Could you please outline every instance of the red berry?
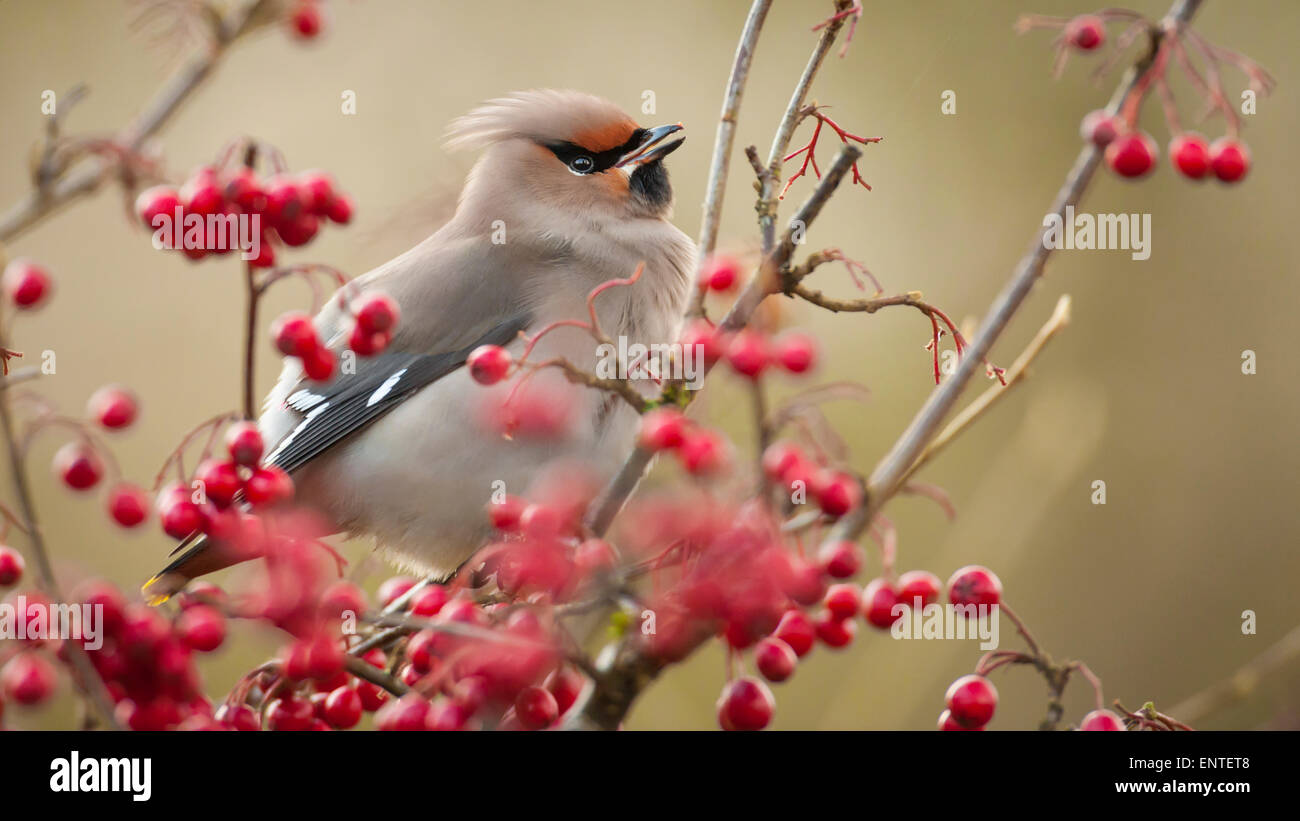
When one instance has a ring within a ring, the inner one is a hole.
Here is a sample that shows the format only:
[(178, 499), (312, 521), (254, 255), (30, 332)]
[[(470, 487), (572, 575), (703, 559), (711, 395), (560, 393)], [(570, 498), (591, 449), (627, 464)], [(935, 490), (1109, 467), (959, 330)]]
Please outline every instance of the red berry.
[(30, 261), (23, 259), (15, 259), (6, 266), (0, 284), (6, 296), (18, 309), (33, 309), (38, 307), (48, 296), (52, 289), (52, 281), (44, 268)]
[(853, 617), (857, 612), (861, 604), (861, 592), (856, 585), (849, 583), (838, 583), (830, 586), (824, 597), (823, 603), (833, 617), (841, 619), (848, 619)]
[(638, 437), (638, 444), (642, 449), (654, 453), (679, 447), (684, 441), (688, 424), (682, 413), (675, 408), (662, 407), (651, 410), (642, 417)]
[(95, 451), (84, 442), (75, 441), (64, 444), (56, 453), (53, 462), (54, 471), (69, 488), (76, 490), (86, 490), (95, 486), (103, 475), (103, 465)]
[(397, 325), (400, 317), (400, 311), (396, 302), (390, 297), (381, 293), (371, 293), (362, 298), (354, 308), (355, 320), (358, 327), (369, 333), (376, 333), (390, 331)]
[(304, 357), (322, 347), (312, 319), (304, 313), (290, 312), (280, 316), (272, 323), (271, 332), (277, 350), (286, 356)]
[(1088, 113), (1081, 122), (1081, 136), (1100, 148), (1105, 148), (1116, 138), (1123, 129), (1123, 122), (1117, 117), (1099, 109)]
[(780, 682), (786, 680), (793, 674), (797, 661), (797, 656), (794, 650), (784, 641), (778, 638), (769, 638), (759, 642), (755, 649), (755, 665), (764, 678), (773, 682)]
[(569, 667), (560, 667), (550, 674), (544, 683), (548, 690), (555, 696), (559, 713), (562, 716), (577, 700), (586, 686), (587, 679), (579, 672)]
[(127, 483), (119, 483), (110, 490), (107, 499), (107, 505), (110, 515), (116, 523), (123, 527), (130, 528), (139, 525), (147, 518), (149, 505), (148, 498), (142, 489)]
[(762, 373), (770, 363), (771, 356), (767, 342), (759, 332), (746, 329), (735, 334), (727, 348), (726, 354), (730, 365), (737, 373), (750, 378), (755, 378)]
[(271, 465), (255, 469), (244, 485), (244, 497), (254, 507), (274, 505), (292, 499), (294, 492), (293, 481), (285, 471), (277, 466)]
[(1104, 43), (1106, 36), (1104, 23), (1099, 17), (1092, 15), (1081, 15), (1070, 20), (1065, 29), (1065, 40), (1071, 45), (1081, 50), (1087, 51), (1094, 50)]
[(300, 193), (294, 180), (281, 174), (267, 179), (264, 188), (266, 198), (265, 219), (278, 230), (284, 225), (293, 223), (303, 212)]
[(791, 648), (797, 657), (803, 657), (811, 650), (817, 637), (817, 630), (811, 618), (801, 610), (793, 609), (783, 614), (774, 633), (773, 637), (781, 640)]
[(512, 532), (518, 529), (523, 511), (527, 508), (527, 503), (519, 497), (507, 495), (499, 502), (490, 502), (487, 507), (489, 520), (495, 529), (505, 532)]
[(330, 692), (324, 702), (324, 719), (332, 726), (339, 729), (348, 729), (355, 726), (359, 723), (363, 710), (361, 699), (357, 692), (350, 687), (342, 686)]
[(315, 349), (302, 358), (302, 364), (305, 375), (310, 379), (319, 382), (327, 381), (333, 376), (336, 362), (335, 357), (332, 351), (322, 346)]
[(185, 487), (177, 486), (159, 495), (158, 507), (161, 525), (165, 533), (176, 539), (184, 539), (194, 532), (204, 529), (207, 524), (208, 516), (202, 507), (192, 501), (191, 494)]
[(375, 716), (376, 729), (383, 731), (421, 731), (427, 729), (430, 713), (430, 703), (416, 693), (409, 693), (385, 705)]
[(302, 731), (311, 729), (314, 716), (314, 710), (310, 701), (289, 695), (281, 697), (272, 702), (266, 713), (267, 727), (273, 731)]
[(254, 467), (259, 463), (264, 451), (264, 440), (256, 424), (252, 422), (244, 422), (233, 423), (227, 430), (225, 436), (225, 445), (233, 463), (241, 466)]
[(297, 182), (300, 199), (304, 210), (318, 216), (326, 216), (335, 196), (335, 184), (333, 178), (326, 172), (318, 170), (304, 171), (297, 177)]
[(192, 649), (199, 652), (210, 652), (221, 646), (225, 639), (226, 633), (225, 617), (215, 607), (199, 604), (185, 609), (177, 620), (176, 631), (183, 642)]
[(817, 636), (823, 643), (832, 648), (842, 648), (851, 642), (856, 632), (858, 622), (851, 618), (842, 618), (832, 613), (827, 609), (820, 614), (815, 622), (815, 628)]
[(239, 731), (260, 731), (260, 723), (257, 713), (248, 706), (243, 704), (237, 705), (233, 707), (223, 704), (217, 711), (214, 717), (224, 728)]
[(209, 459), (199, 465), (194, 476), (195, 481), (201, 483), (204, 495), (219, 509), (224, 509), (230, 506), (243, 484), (236, 465), (232, 462)]
[(367, 681), (360, 681), (356, 686), (356, 691), (364, 710), (368, 712), (374, 712), (380, 709), (389, 700), (389, 693), (382, 688)]
[(700, 287), (719, 292), (731, 290), (738, 281), (741, 267), (737, 260), (729, 256), (721, 254), (714, 254), (707, 259), (700, 273)]
[(1250, 153), (1245, 144), (1231, 138), (1226, 137), (1216, 140), (1209, 148), (1209, 156), (1211, 167), (1216, 177), (1223, 182), (1231, 183), (1236, 182), (1245, 177), (1249, 170), (1251, 161)]
[(863, 558), (861, 549), (854, 542), (843, 540), (825, 543), (818, 552), (818, 562), (824, 572), (830, 577), (840, 579), (850, 578), (858, 572), (861, 566)]
[(688, 350), (692, 351), (691, 356), (701, 358), (705, 364), (711, 365), (720, 359), (725, 351), (725, 340), (723, 334), (706, 320), (697, 318), (686, 325), (680, 341), (684, 351)]
[(701, 476), (715, 474), (724, 469), (730, 461), (725, 443), (720, 435), (710, 430), (699, 429), (688, 432), (678, 450), (678, 455), (687, 471), (693, 475)]
[(1189, 133), (1177, 136), (1170, 142), (1169, 149), (1170, 160), (1177, 170), (1186, 177), (1197, 180), (1204, 178), (1210, 170), (1209, 148), (1204, 138), (1197, 134)]
[(987, 724), (994, 714), (998, 698), (996, 689), (986, 677), (975, 675), (967, 675), (958, 679), (951, 684), (946, 693), (945, 700), (953, 720), (965, 727), (972, 728), (982, 727)]
[(960, 724), (953, 718), (950, 710), (944, 710), (940, 715), (938, 721), (938, 729), (942, 731), (968, 731), (975, 730), (980, 731), (984, 730), (984, 726), (974, 727), (966, 727)]
[(106, 386), (93, 393), (88, 402), (88, 415), (104, 428), (113, 429), (125, 428), (135, 420), (138, 410), (136, 399), (128, 390), (117, 386)]
[(762, 681), (751, 677), (742, 677), (729, 682), (724, 688), (717, 704), (719, 723), (723, 729), (737, 731), (756, 731), (764, 729), (771, 721), (775, 706), (774, 699), (770, 691)]
[(1108, 709), (1098, 709), (1087, 714), (1078, 726), (1081, 731), (1126, 731), (1125, 725), (1118, 715)]
[(410, 614), (421, 617), (431, 617), (438, 614), (446, 604), (449, 599), (446, 587), (435, 584), (430, 584), (413, 595), (409, 602)]
[(241, 167), (227, 179), (223, 192), (226, 200), (232, 203), (245, 213), (252, 214), (260, 214), (266, 209), (267, 201), (265, 192), (260, 180), (251, 168)]
[(281, 240), (290, 247), (299, 247), (308, 243), (318, 233), (320, 225), (319, 218), (312, 214), (303, 211), (291, 219), (283, 219), (276, 223), (276, 231)]
[[(155, 186), (144, 191), (138, 196), (135, 202), (135, 210), (145, 226), (155, 229), (168, 225), (176, 219), (176, 208), (182, 205), (177, 189), (167, 186)], [(165, 214), (167, 221), (159, 220), (155, 225), (155, 218)], [(164, 235), (169, 235), (171, 231), (167, 231)]]
[(523, 689), (516, 698), (515, 703), (516, 717), (525, 728), (531, 730), (542, 729), (555, 721), (559, 714), (558, 704), (553, 694), (543, 687), (531, 686)]
[(355, 324), (350, 332), (348, 346), (357, 355), (365, 357), (377, 355), (386, 349), (392, 338), (390, 332), (368, 332), (359, 324)]
[(617, 556), (613, 548), (609, 543), (602, 539), (593, 538), (583, 541), (574, 551), (573, 560), (575, 567), (585, 576), (595, 573), (604, 573), (612, 569), (617, 564)]
[(411, 667), (423, 675), (432, 671), (438, 662), (437, 653), (440, 642), (437, 634), (431, 630), (424, 630), (415, 634), (408, 640), (405, 650), (406, 657)]
[(220, 212), (224, 205), (224, 193), (217, 181), (214, 172), (209, 168), (201, 168), (181, 187), (179, 195), (184, 212), (188, 215), (192, 213), (206, 216)]
[(933, 574), (927, 571), (919, 570), (904, 572), (897, 581), (898, 601), (910, 607), (916, 607), (916, 599), (920, 599), (920, 607), (924, 607), (937, 601), (942, 589), (940, 580)]
[(1107, 147), (1105, 153), (1106, 162), (1113, 171), (1126, 178), (1137, 178), (1145, 175), (1153, 169), (1158, 152), (1157, 146), (1148, 134), (1139, 132), (1119, 135)]
[(895, 615), (894, 608), (899, 602), (899, 597), (895, 589), (883, 578), (877, 578), (868, 583), (862, 594), (864, 616), (867, 622), (880, 629), (888, 629), (900, 618), (902, 613)]
[(405, 576), (397, 576), (385, 580), (378, 589), (377, 596), (382, 606), (386, 608), (397, 599), (409, 591), (415, 585), (415, 580)]
[(784, 369), (791, 373), (802, 374), (811, 369), (815, 363), (817, 355), (817, 345), (815, 339), (807, 334), (799, 332), (789, 332), (779, 337), (775, 342), (775, 357)]
[(327, 216), (331, 221), (340, 224), (346, 224), (351, 221), (354, 210), (354, 205), (352, 199), (344, 194), (336, 194), (328, 209)]
[(477, 348), (468, 356), (467, 363), (471, 377), (477, 382), (484, 385), (492, 385), (505, 378), (512, 363), (512, 357), (504, 348), (494, 345), (484, 345)]
[(336, 618), (348, 612), (358, 615), (367, 609), (366, 595), (353, 583), (343, 580), (339, 580), (329, 585), (321, 594), (319, 606), (322, 613)]
[(0, 545), (0, 587), (7, 587), (15, 584), (21, 579), (25, 566), (24, 558), (14, 549), (5, 545)]
[(813, 479), (813, 491), (823, 512), (834, 517), (840, 517), (855, 509), (861, 500), (861, 487), (856, 478), (844, 473), (826, 470), (819, 473)]
[(997, 576), (985, 567), (972, 565), (961, 568), (953, 573), (947, 584), (950, 602), (954, 605), (992, 606), (1001, 603), (1002, 585)]
[(55, 683), (55, 672), (53, 667), (44, 657), (33, 652), (23, 652), (14, 656), (0, 671), (0, 692), (6, 698), (23, 705), (30, 706), (41, 703), (52, 694)]
[(290, 9), (286, 18), (292, 35), (298, 39), (307, 40), (315, 38), (321, 31), (324, 25), (322, 12), (316, 0), (297, 0), (296, 4)]

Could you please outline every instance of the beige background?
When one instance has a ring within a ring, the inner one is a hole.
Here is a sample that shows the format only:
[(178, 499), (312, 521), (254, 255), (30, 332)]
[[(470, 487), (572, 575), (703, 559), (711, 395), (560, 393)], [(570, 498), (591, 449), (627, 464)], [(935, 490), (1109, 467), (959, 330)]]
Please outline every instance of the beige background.
[[(900, 568), (925, 567), (944, 577), (964, 562), (986, 562), (1002, 576), (1010, 600), (1053, 653), (1083, 658), (1105, 679), (1108, 697), (1169, 706), (1227, 675), (1300, 621), (1297, 489), (1296, 187), (1297, 73), (1294, 37), (1300, 6), (1286, 2), (1209, 3), (1196, 23), (1215, 42), (1250, 53), (1277, 74), (1280, 89), (1245, 126), (1257, 167), (1242, 186), (1191, 185), (1166, 167), (1140, 185), (1101, 175), (1083, 205), (1088, 211), (1152, 213), (1155, 250), (1144, 263), (1121, 251), (1060, 253), (994, 355), (1008, 364), (1065, 291), (1073, 295), (1075, 322), (1043, 356), (1034, 378), (923, 473), (950, 492), (961, 514), (949, 524), (929, 502), (904, 497), (888, 509), (901, 531)], [(333, 22), (321, 42), (305, 47), (270, 29), (241, 44), (161, 135), (173, 176), (211, 159), (230, 138), (250, 133), (281, 147), (293, 168), (327, 167), (357, 200), (357, 221), (290, 255), (360, 273), (431, 233), (473, 158), (440, 149), (444, 125), (485, 97), (533, 86), (577, 87), (615, 99), (645, 123), (683, 120), (690, 139), (669, 163), (678, 193), (677, 224), (694, 234), (721, 92), (746, 2), (329, 2)], [(814, 92), (850, 128), (887, 139), (867, 149), (862, 168), (875, 191), (844, 190), (809, 235), (810, 248), (835, 245), (866, 262), (891, 292), (917, 288), (956, 317), (981, 316), (1026, 245), (1078, 148), (1077, 121), (1107, 99), (1115, 77), (1093, 85), (1086, 57), (1053, 82), (1048, 33), (1017, 37), (1010, 28), (1019, 12), (1074, 13), (1080, 3), (1018, 2), (871, 3), (848, 58), (830, 60)], [(71, 413), (102, 382), (132, 384), (145, 404), (141, 426), (113, 440), (128, 476), (147, 482), (183, 431), (238, 402), (241, 277), (231, 260), (193, 265), (151, 249), (147, 235), (126, 224), (120, 197), (106, 191), (26, 233), (6, 251), (48, 263), (60, 288), (50, 308), (17, 324), (16, 347), (57, 352), (59, 372), (37, 388)], [(66, 121), (73, 132), (109, 132), (133, 115), (175, 64), (177, 49), (129, 26), (133, 7), (111, 2), (0, 0), (0, 207), (27, 192), (26, 158), (41, 133), (40, 92), (88, 82), (91, 94)], [(897, 643), (865, 629), (847, 652), (818, 651), (778, 693), (777, 728), (930, 728), (948, 681), (972, 668), (979, 651), (953, 642)], [(869, 403), (831, 408), (860, 468), (869, 469), (928, 393), (927, 322), (912, 311), (833, 317), (796, 305), (787, 318), (814, 328), (828, 343), (823, 378), (857, 378), (873, 391)], [(99, 503), (62, 491), (45, 470), (59, 437), (39, 441), (30, 457), (39, 505), (65, 579), (102, 574), (130, 590), (158, 566), (169, 545), (157, 530), (127, 536), (107, 525)], [(829, 2), (780, 2), (769, 18), (740, 121), (739, 144), (765, 147)], [(648, 692), (629, 727), (709, 728), (724, 669), (720, 652), (707, 651)], [(1203, 722), (1208, 728), (1295, 724), (1295, 664), (1246, 703)], [(1043, 710), (1042, 684), (1025, 669), (997, 677), (1004, 701), (994, 728), (1030, 728)], [(750, 169), (737, 154), (722, 233), (738, 247), (754, 238)], [(214, 694), (275, 645), (260, 633), (204, 665)], [(743, 436), (748, 416), (725, 375), (707, 404), (712, 419)], [(39, 714), (10, 714), (15, 726), (70, 726), (59, 704)], [(305, 303), (306, 292), (290, 284), (274, 291), (265, 316)], [(843, 296), (853, 293), (842, 272), (826, 268), (813, 283)], [(1163, 146), (1169, 138), (1154, 104), (1142, 119)], [(1067, 696), (1076, 721), (1090, 697), (1079, 681)], [(277, 364), (263, 346), (258, 384), (268, 387)], [(1107, 481), (1108, 505), (1090, 505), (1090, 482)], [(956, 90), (958, 115), (940, 116), (940, 93)], [(1241, 636), (1240, 613), (1257, 612), (1259, 635)], [(358, 114), (340, 115), (342, 90), (357, 92)], [(1239, 372), (1245, 348), (1258, 352), (1258, 375)], [(645, 89), (656, 92), (658, 114), (637, 114)], [(1164, 2), (1137, 2), (1143, 12), (1160, 15)], [(1180, 84), (1186, 117), (1196, 108)]]

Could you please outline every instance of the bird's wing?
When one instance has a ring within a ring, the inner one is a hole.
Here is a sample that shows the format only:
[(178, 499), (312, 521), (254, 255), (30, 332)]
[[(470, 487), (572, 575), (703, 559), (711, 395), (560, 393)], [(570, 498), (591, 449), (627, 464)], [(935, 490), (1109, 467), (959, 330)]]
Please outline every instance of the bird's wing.
[(355, 374), (341, 374), (328, 383), (305, 385), (284, 400), (289, 408), (301, 415), (301, 421), (281, 439), (264, 461), (292, 472), (389, 411), (417, 391), (462, 366), (473, 349), (483, 344), (506, 345), (528, 324), (528, 315), (522, 313), (505, 318), (485, 334), (459, 350), (436, 354), (388, 353), (357, 361)]

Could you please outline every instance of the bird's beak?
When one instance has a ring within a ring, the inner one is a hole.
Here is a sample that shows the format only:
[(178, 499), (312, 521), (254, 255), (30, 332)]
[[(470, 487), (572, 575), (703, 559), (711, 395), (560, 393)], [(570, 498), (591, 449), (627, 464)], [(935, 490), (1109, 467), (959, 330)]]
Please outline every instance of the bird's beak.
[(662, 142), (668, 136), (683, 129), (682, 123), (654, 127), (648, 130), (645, 138), (639, 146), (620, 157), (613, 167), (617, 168), (642, 165), (660, 159), (673, 151), (684, 142), (684, 137), (667, 143)]

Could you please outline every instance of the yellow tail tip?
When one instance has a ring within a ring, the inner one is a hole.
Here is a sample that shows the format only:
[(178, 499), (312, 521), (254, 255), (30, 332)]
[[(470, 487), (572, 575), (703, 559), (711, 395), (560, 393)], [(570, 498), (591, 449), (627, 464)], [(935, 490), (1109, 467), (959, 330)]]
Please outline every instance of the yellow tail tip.
[(172, 592), (150, 592), (150, 588), (162, 581), (163, 576), (158, 575), (149, 579), (141, 588), (141, 593), (145, 596), (146, 604), (151, 607), (155, 607), (164, 603), (170, 599)]

